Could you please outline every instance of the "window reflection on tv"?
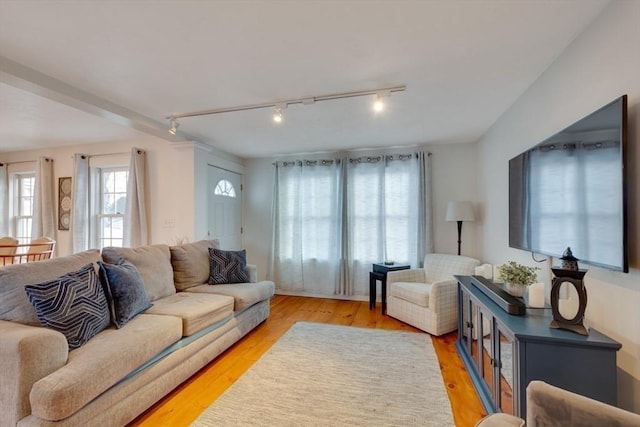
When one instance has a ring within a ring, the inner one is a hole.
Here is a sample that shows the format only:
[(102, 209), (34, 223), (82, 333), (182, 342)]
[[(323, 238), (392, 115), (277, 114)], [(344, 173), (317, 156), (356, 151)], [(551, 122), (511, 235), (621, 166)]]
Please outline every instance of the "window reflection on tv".
[(611, 269), (628, 272), (626, 232), (626, 190), (624, 169), (626, 137), (626, 94), (509, 161), (509, 246), (519, 249), (559, 257), (567, 247), (571, 247), (573, 254), (583, 262)]

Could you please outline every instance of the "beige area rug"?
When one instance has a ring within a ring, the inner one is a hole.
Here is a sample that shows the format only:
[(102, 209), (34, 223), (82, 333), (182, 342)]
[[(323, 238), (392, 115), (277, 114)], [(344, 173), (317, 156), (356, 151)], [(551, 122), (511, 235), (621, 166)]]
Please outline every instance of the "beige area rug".
[(454, 426), (450, 403), (443, 382), (437, 357), (428, 334), (298, 322), (191, 425), (197, 427), (212, 426)]

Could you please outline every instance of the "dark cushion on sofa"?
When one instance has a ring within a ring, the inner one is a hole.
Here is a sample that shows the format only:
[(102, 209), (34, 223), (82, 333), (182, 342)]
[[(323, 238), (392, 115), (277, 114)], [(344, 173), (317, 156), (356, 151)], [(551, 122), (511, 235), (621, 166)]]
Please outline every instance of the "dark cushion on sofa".
[(35, 308), (36, 314), (42, 325), (58, 331), (65, 335), (70, 349), (78, 348), (87, 342), (94, 336), (109, 326), (110, 318), (107, 301), (104, 292), (92, 263), (87, 265), (76, 271), (68, 273), (60, 277), (42, 283), (24, 286), (30, 302)]
[(242, 283), (250, 282), (246, 266), (246, 252), (244, 249), (239, 251), (228, 251), (210, 248), (209, 250), (210, 258), (210, 268), (209, 285), (219, 284)]
[(122, 327), (134, 317), (152, 306), (147, 295), (142, 278), (136, 267), (131, 263), (121, 259), (118, 264), (111, 264), (98, 262), (99, 266), (100, 279), (108, 301), (112, 321), (118, 329)]

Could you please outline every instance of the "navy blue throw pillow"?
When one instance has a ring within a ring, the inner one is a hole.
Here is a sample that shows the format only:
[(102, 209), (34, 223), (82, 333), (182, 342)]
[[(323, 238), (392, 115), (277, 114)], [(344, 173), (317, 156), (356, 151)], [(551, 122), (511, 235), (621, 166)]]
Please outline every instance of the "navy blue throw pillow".
[(42, 325), (58, 331), (64, 334), (71, 349), (79, 348), (101, 331), (108, 327), (110, 322), (109, 310), (104, 292), (94, 268), (93, 264), (89, 264), (80, 269), (42, 283), (25, 286), (25, 290), (30, 302), (34, 307), (38, 318)]
[(246, 283), (250, 282), (246, 266), (246, 252), (244, 249), (239, 251), (228, 251), (209, 248), (210, 260), (210, 268), (209, 285), (237, 283)]
[(143, 280), (139, 272), (135, 266), (129, 262), (121, 258), (117, 264), (113, 264), (98, 262), (100, 274), (100, 279), (106, 295), (111, 313), (111, 318), (117, 329), (121, 328), (138, 314), (146, 310), (152, 306), (145, 289)]

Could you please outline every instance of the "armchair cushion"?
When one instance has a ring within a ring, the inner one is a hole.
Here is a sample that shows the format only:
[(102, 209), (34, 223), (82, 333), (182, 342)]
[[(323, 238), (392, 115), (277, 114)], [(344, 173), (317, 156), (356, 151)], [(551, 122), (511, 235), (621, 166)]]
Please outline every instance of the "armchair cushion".
[(429, 307), (429, 298), (431, 290), (431, 284), (406, 282), (396, 282), (391, 284), (390, 289), (390, 295), (413, 303), (423, 307)]

